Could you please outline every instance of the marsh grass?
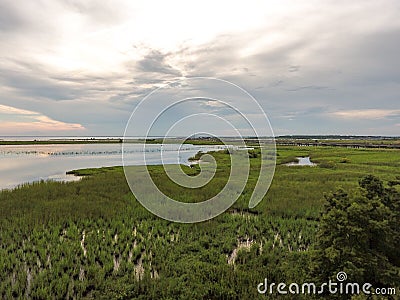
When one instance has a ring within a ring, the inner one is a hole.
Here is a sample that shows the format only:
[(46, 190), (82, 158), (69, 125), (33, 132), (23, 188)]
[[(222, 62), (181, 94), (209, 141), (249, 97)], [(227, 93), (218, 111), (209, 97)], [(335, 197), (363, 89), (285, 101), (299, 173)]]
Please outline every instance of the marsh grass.
[[(341, 187), (347, 190), (356, 189), (359, 178), (371, 173), (387, 181), (394, 180), (399, 173), (400, 156), (397, 150), (375, 150), (320, 147), (278, 147), (276, 174), (264, 200), (253, 209), (248, 209), (248, 202), (258, 177), (261, 159), (259, 148), (251, 151), (251, 169), (247, 185), (236, 203), (226, 212), (212, 220), (196, 224), (176, 224), (161, 219), (151, 214), (136, 201), (126, 182), (122, 167), (76, 170), (69, 173), (85, 177), (80, 181), (67, 183), (53, 182), (42, 182), (26, 185), (0, 193), (0, 264), (2, 268), (0, 275), (0, 298), (30, 297), (35, 298), (116, 298), (171, 299), (221, 298), (232, 299), (258, 298), (256, 287), (265, 277), (274, 282), (288, 281), (303, 282), (307, 279), (307, 263), (324, 203), (324, 195)], [(228, 180), (230, 167), (229, 153), (223, 151), (212, 153), (218, 164), (216, 177), (204, 187), (198, 190), (179, 187), (167, 178), (162, 166), (148, 166), (151, 176), (163, 192), (181, 201), (192, 202), (202, 201), (216, 194)], [(333, 162), (335, 168), (286, 166), (284, 162), (300, 156), (310, 156), (312, 161), (321, 164)], [(228, 264), (228, 259), (240, 241), (252, 240), (251, 247), (238, 251), (234, 264)], [(198, 175), (199, 165), (192, 168), (181, 166), (188, 175)]]

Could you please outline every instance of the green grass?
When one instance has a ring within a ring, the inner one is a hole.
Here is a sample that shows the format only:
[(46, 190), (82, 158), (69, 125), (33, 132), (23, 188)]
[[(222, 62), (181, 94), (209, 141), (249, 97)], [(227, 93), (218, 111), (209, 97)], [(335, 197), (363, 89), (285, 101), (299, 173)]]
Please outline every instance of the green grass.
[[(267, 275), (270, 282), (304, 282), (307, 278), (308, 251), (314, 242), (319, 219), (324, 203), (324, 195), (341, 187), (348, 190), (355, 189), (360, 178), (367, 174), (374, 174), (386, 181), (393, 180), (399, 174), (400, 156), (397, 150), (381, 150), (320, 147), (278, 147), (276, 173), (268, 193), (260, 204), (252, 209), (248, 209), (248, 202), (258, 176), (260, 160), (259, 149), (250, 152), (251, 171), (247, 185), (239, 199), (228, 211), (214, 219), (196, 224), (177, 224), (160, 219), (144, 209), (131, 193), (125, 179), (122, 167), (76, 170), (69, 173), (84, 176), (81, 181), (68, 183), (44, 182), (24, 185), (14, 190), (0, 192), (0, 267), (0, 298), (15, 298), (29, 296), (33, 298), (65, 298), (72, 297), (92, 299), (102, 298), (139, 299), (199, 299), (218, 298), (231, 299), (260, 298), (255, 288)], [(213, 154), (218, 164), (216, 177), (206, 186), (197, 190), (179, 187), (168, 179), (161, 166), (148, 166), (151, 176), (163, 192), (181, 201), (190, 202), (202, 201), (214, 195), (224, 186), (230, 172), (230, 157), (224, 150)], [(283, 164), (300, 156), (308, 156), (318, 165), (313, 167), (287, 166)], [(227, 263), (239, 241), (252, 240), (251, 248), (239, 250), (234, 265)], [(198, 165), (193, 168), (183, 167), (184, 172), (195, 176), (200, 170)]]

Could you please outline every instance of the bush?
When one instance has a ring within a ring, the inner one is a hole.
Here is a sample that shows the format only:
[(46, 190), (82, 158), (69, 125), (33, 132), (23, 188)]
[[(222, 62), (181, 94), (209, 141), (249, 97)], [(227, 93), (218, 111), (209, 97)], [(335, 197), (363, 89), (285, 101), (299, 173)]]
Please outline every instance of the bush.
[(248, 152), (249, 158), (257, 158), (258, 157), (258, 153), (254, 150), (249, 150)]
[(349, 159), (345, 157), (346, 158), (342, 158), (340, 161), (340, 163), (350, 163), (350, 160)]
[(327, 162), (323, 162), (319, 164), (319, 167), (324, 168), (330, 169), (334, 169), (336, 166), (334, 162), (333, 161), (329, 161)]

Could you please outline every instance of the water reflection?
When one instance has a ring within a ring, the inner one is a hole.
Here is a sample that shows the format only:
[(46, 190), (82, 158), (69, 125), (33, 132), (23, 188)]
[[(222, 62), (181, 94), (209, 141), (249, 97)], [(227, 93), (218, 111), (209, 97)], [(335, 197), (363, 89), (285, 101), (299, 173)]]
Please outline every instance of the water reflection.
[[(11, 188), (23, 183), (44, 180), (70, 181), (80, 179), (72, 175), (66, 175), (67, 171), (75, 169), (104, 167), (111, 166), (122, 166), (122, 144), (66, 144), (60, 145), (56, 145), (20, 145), (12, 146), (8, 145), (0, 146), (0, 189)], [(193, 156), (199, 151), (207, 152), (208, 151), (225, 149), (227, 146), (210, 146), (190, 145), (168, 144), (162, 145), (124, 144), (124, 161), (130, 165), (147, 164), (169, 164), (189, 164), (188, 159)]]

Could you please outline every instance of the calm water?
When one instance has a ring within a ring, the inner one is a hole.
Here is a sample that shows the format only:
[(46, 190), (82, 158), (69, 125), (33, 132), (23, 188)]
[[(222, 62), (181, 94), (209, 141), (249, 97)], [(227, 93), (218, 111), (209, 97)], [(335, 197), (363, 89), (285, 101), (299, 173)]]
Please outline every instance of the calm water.
[(289, 166), (315, 166), (316, 164), (312, 162), (311, 163), (310, 157), (297, 157), (298, 161), (299, 162), (292, 162), (285, 165)]
[[(49, 179), (59, 181), (68, 181), (77, 180), (80, 178), (72, 175), (66, 175), (66, 172), (75, 169), (90, 168), (122, 165), (122, 144), (67, 144), (65, 145), (24, 145), (12, 146), (0, 145), (0, 189), (11, 188), (23, 183)], [(161, 164), (162, 162), (166, 164), (188, 164), (188, 158), (193, 156), (199, 151), (207, 152), (208, 151), (225, 149), (225, 146), (207, 146), (168, 144), (162, 145), (158, 144), (152, 145), (135, 144), (124, 144), (124, 152), (125, 163), (129, 165), (150, 164)]]

